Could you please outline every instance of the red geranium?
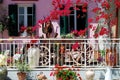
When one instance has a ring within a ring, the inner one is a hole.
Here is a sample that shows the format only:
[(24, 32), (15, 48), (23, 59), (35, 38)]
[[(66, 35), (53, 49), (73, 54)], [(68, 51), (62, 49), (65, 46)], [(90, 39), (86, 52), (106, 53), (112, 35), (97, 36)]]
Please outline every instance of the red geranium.
[(27, 29), (25, 28), (27, 27), (23, 26), (21, 27), (20, 28), (20, 32), (22, 33)]

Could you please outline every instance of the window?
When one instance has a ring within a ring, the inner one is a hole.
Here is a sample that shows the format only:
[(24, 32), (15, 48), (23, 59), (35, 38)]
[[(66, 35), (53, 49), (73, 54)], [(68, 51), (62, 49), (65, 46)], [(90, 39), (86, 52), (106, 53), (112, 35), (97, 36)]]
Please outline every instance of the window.
[(4, 2), (2, 1), (4, 0), (0, 0), (0, 3)]
[(83, 10), (82, 5), (78, 5), (75, 7), (79, 9), (75, 10), (74, 7), (70, 7), (71, 12), (69, 16), (61, 16), (60, 19), (61, 35), (62, 34), (70, 33), (72, 30), (84, 30), (86, 26), (87, 22), (86, 23), (87, 19), (86, 21), (87, 17), (87, 12), (83, 12), (82, 8)]
[(18, 8), (18, 30), (19, 30), (21, 26), (28, 26), (26, 27), (30, 26), (33, 26), (33, 5), (24, 5), (26, 6), (22, 5), (19, 5)]
[(9, 36), (18, 36), (18, 32), (20, 31), (20, 27), (23, 26), (34, 26), (35, 24), (35, 5), (31, 4), (23, 4), (25, 5), (19, 4), (20, 5), (15, 4), (13, 5), (9, 5), (9, 15), (10, 19), (9, 22), (9, 26), (8, 30), (9, 32)]

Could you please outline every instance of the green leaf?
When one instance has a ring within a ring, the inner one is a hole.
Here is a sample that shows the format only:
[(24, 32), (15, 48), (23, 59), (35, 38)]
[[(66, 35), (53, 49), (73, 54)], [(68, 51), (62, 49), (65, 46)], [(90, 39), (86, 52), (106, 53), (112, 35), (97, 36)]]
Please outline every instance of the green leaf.
[(101, 55), (104, 56), (105, 56), (105, 50), (100, 50)]

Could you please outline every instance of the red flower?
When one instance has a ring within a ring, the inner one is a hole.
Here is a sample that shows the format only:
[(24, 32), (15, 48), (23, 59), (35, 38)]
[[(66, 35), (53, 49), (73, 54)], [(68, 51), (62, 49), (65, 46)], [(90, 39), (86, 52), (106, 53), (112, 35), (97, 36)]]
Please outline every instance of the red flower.
[(44, 22), (44, 20), (39, 20), (38, 23), (43, 24)]
[(56, 2), (57, 1), (52, 1), (52, 5), (55, 6)]
[(82, 37), (85, 33), (87, 29), (86, 27), (84, 30), (80, 30), (78, 33), (78, 35), (82, 35)]
[(58, 68), (60, 66), (57, 64), (56, 63), (55, 68)]
[(32, 26), (32, 32), (36, 31), (37, 27), (38, 26), (34, 26), (33, 28)]
[(77, 30), (73, 30), (72, 33), (74, 36), (78, 37), (79, 35)]
[(59, 16), (58, 14), (59, 14), (57, 10), (55, 10), (51, 12), (50, 15), (50, 19), (55, 20), (57, 20)]
[(39, 40), (31, 40), (30, 43), (35, 43)]
[(109, 3), (107, 1), (103, 1), (105, 2), (102, 2), (102, 7), (106, 8), (104, 9), (109, 9), (110, 7)]
[(98, 7), (94, 8), (92, 11), (95, 13), (96, 13), (102, 9)]
[(88, 3), (85, 2), (85, 4), (84, 2), (82, 8), (87, 8)]
[(73, 50), (77, 50), (79, 46), (78, 42), (74, 43), (76, 44), (73, 44), (72, 48)]
[(100, 16), (96, 16), (96, 20), (97, 22), (100, 18), (101, 20)]
[(52, 73), (51, 71), (50, 76), (53, 76), (53, 72)]
[(88, 28), (92, 29), (93, 25), (89, 25)]
[(108, 30), (106, 28), (102, 27), (99, 33), (99, 35), (101, 35), (108, 34)]
[(103, 18), (108, 19), (109, 18), (109, 14), (102, 12), (100, 18)]
[(95, 31), (96, 29), (95, 25), (92, 29), (92, 31)]
[(81, 10), (77, 7), (74, 7), (74, 10)]
[(120, 1), (116, 0), (115, 1), (116, 7), (119, 8), (120, 8)]
[(93, 20), (93, 18), (89, 18), (88, 21), (90, 24)]
[(79, 72), (77, 75), (78, 76), (80, 76)]
[(82, 0), (76, 0), (76, 4), (79, 4), (81, 1)]
[(87, 10), (88, 9), (84, 8), (83, 7), (82, 12), (87, 12)]
[(26, 29), (25, 25), (24, 27), (23, 25), (20, 29), (20, 32), (23, 33)]
[(96, 39), (98, 37), (98, 33), (97, 33), (93, 35)]

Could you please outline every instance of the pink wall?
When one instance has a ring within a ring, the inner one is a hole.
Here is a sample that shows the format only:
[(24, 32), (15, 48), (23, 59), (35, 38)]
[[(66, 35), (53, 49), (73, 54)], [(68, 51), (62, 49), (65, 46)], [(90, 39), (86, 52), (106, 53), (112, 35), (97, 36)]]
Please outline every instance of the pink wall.
[[(31, 1), (17, 1), (7, 0), (2, 0), (4, 1), (3, 4), (4, 6), (5, 4), (7, 8), (9, 4), (17, 4), (15, 3), (20, 4), (30, 4), (35, 3), (36, 5), (36, 21), (41, 20), (39, 19), (43, 19), (44, 16), (48, 16), (49, 15), (51, 10), (52, 10), (52, 8), (51, 1), (53, 0), (45, 0)], [(97, 5), (93, 2), (90, 2), (88, 5), (88, 18), (94, 17), (94, 13), (91, 12), (91, 9)], [(60, 27), (58, 26), (59, 22), (59, 19), (58, 21), (54, 21), (55, 25), (53, 26), (57, 27), (55, 26)], [(60, 36), (60, 30), (58, 30), (59, 34)], [(74, 1), (76, 1), (76, 0), (72, 0), (74, 4)], [(5, 38), (9, 36), (4, 36)], [(84, 0), (83, 0), (81, 1), (86, 1)], [(42, 31), (38, 31), (40, 32)], [(55, 24), (55, 22), (56, 22), (56, 23)], [(59, 27), (59, 29), (60, 29), (60, 28)], [(39, 34), (40, 34), (41, 33), (39, 33)], [(0, 35), (0, 37), (1, 37), (1, 36)]]

